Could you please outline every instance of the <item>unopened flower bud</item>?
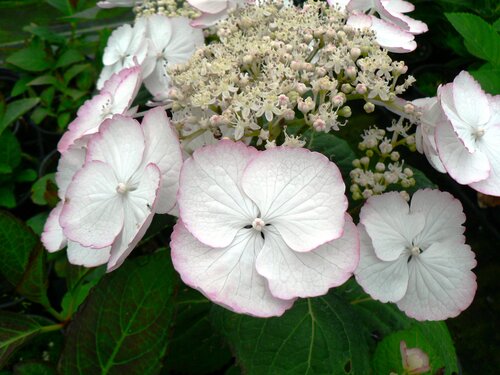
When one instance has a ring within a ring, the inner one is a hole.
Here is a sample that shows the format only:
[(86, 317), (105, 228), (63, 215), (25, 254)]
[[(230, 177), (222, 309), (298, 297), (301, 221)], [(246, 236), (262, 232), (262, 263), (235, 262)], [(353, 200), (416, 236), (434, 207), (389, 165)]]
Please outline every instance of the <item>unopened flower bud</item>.
[(373, 154), (373, 150), (367, 150), (365, 153), (366, 156), (370, 158), (372, 157), (374, 153)]
[(365, 157), (360, 158), (360, 162), (363, 166), (367, 167), (369, 164), (370, 160), (369, 158), (365, 156)]
[(380, 162), (378, 162), (375, 167), (375, 169), (379, 172), (383, 172), (385, 169), (385, 164)]
[(409, 168), (405, 168), (403, 172), (406, 176), (411, 177), (413, 176), (413, 171)]
[(345, 94), (341, 93), (338, 94), (333, 96), (331, 99), (332, 104), (336, 107), (340, 107), (341, 106), (345, 103), (346, 99), (346, 98)]
[(361, 83), (356, 85), (356, 91), (357, 93), (362, 95), (366, 94), (368, 90), (365, 84), (361, 84)]
[(410, 114), (414, 112), (415, 110), (415, 106), (413, 104), (409, 103), (408, 102), (405, 106), (404, 104), (404, 111), (406, 114)]
[(355, 60), (361, 55), (361, 49), (356, 47), (352, 47), (350, 51), (350, 55), (354, 61)]
[(338, 112), (339, 115), (347, 118), (351, 116), (352, 114), (351, 108), (348, 106), (343, 106)]
[(317, 118), (313, 123), (313, 127), (317, 132), (321, 132), (326, 130), (326, 125), (325, 121), (320, 118)]
[(375, 106), (374, 104), (370, 102), (366, 102), (363, 107), (363, 109), (364, 109), (366, 113), (370, 113), (374, 112), (375, 108)]
[(341, 91), (346, 94), (348, 94), (352, 92), (353, 91), (353, 87), (350, 84), (346, 83), (341, 86)]
[(398, 161), (400, 157), (400, 156), (399, 152), (395, 151), (393, 151), (390, 155), (390, 159), (393, 161)]
[(345, 71), (346, 76), (351, 80), (355, 79), (357, 74), (357, 71), (355, 67), (351, 66), (350, 66), (346, 68)]

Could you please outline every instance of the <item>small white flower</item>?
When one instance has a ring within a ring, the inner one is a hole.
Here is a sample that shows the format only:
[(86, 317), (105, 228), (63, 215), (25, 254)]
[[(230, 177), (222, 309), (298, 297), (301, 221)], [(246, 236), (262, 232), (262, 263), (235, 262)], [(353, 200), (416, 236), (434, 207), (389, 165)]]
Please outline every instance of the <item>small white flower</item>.
[(408, 315), (419, 320), (441, 320), (456, 316), (471, 304), (477, 287), (475, 274), (470, 271), (476, 264), (474, 254), (465, 243), (463, 223), (465, 219), (461, 204), (448, 193), (427, 189), (418, 191), (413, 195), (410, 206), (397, 191), (371, 197), (361, 209), (359, 229), (361, 241), (361, 255), (359, 265), (355, 272), (356, 279), (366, 292), (374, 298), (384, 302), (393, 302)]
[(346, 214), (347, 202), (344, 192), (345, 188), (338, 168), (323, 155), (306, 150), (277, 147), (260, 152), (239, 142), (224, 140), (217, 144), (196, 150), (191, 158), (185, 161), (182, 171), (178, 201), (180, 218), (173, 231), (171, 244), (173, 264), (185, 283), (201, 291), (213, 301), (237, 312), (263, 317), (280, 315), (293, 304), (295, 298), (323, 295), (332, 287), (342, 284), (349, 278), (358, 261), (358, 238), (352, 219)]

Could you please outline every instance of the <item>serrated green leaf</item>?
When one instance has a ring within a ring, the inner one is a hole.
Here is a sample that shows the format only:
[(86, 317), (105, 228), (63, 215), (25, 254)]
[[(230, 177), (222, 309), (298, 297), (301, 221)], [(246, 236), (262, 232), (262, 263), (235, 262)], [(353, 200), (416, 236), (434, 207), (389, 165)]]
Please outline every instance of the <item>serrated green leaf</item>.
[(483, 89), (487, 92), (493, 95), (497, 95), (500, 94), (500, 67), (496, 67), (489, 63), (482, 65), (477, 71), (471, 71), (470, 73), (480, 84)]
[(7, 105), (5, 112), (3, 116), (0, 121), (0, 135), (4, 130), (4, 129), (17, 119), (23, 115), (30, 110), (39, 103), (40, 99), (38, 98), (29, 98), (25, 99), (20, 99), (12, 102)]
[(65, 67), (72, 64), (79, 62), (85, 59), (84, 55), (79, 51), (75, 49), (68, 49), (59, 57), (57, 61), (55, 66), (56, 68)]
[(411, 328), (393, 333), (380, 342), (374, 354), (373, 362), (374, 372), (377, 374), (389, 374), (390, 372), (403, 373), (402, 358), (400, 352), (400, 342), (405, 341), (408, 348), (418, 348), (424, 351), (429, 357), (429, 362), (431, 369), (430, 374), (438, 373), (438, 370), (445, 369), (447, 374), (458, 373), (457, 358), (451, 338), (444, 322), (419, 322), (414, 324)]
[(138, 374), (145, 375), (158, 373), (161, 363), (161, 359), (165, 353), (173, 310), (172, 296), (176, 278), (171, 264), (169, 251), (160, 251), (150, 255), (137, 258), (128, 261), (116, 271), (106, 275), (92, 291), (84, 306), (75, 316), (68, 329), (67, 340), (61, 361), (61, 373), (70, 375), (83, 374)]
[(17, 67), (30, 72), (38, 72), (46, 70), (51, 67), (51, 63), (48, 59), (46, 53), (45, 53), (43, 44), (34, 40), (28, 47), (15, 52), (6, 59), (7, 63), (11, 64)]
[(14, 286), (19, 293), (25, 296), (32, 301), (40, 303), (45, 306), (48, 305), (47, 294), (47, 278), (45, 266), (45, 251), (38, 238), (26, 225), (12, 215), (4, 211), (0, 211), (0, 263), (2, 266), (0, 272), (10, 284)]
[(17, 139), (11, 131), (7, 130), (0, 135), (0, 169), (5, 173), (10, 173), (20, 164), (21, 160), (21, 148), (19, 143)]
[(7, 362), (10, 357), (15, 351), (29, 340), (38, 334), (39, 334), (42, 327), (38, 321), (28, 316), (5, 311), (0, 311), (0, 368), (2, 368)]
[(473, 55), (477, 57), (488, 61), (495, 65), (500, 65), (500, 35), (493, 27), (480, 17), (469, 13), (444, 13), (448, 20), (453, 26), (462, 36), (467, 50)]
[(250, 375), (283, 374), (291, 375), (316, 374), (370, 374), (368, 347), (355, 315), (347, 302), (332, 292), (321, 297), (298, 300), (293, 307), (281, 317), (262, 319), (236, 314), (220, 308), (215, 308), (213, 314), (213, 322), (220, 332), (224, 334), (233, 348), (243, 372)]
[(213, 373), (222, 368), (230, 362), (232, 358), (231, 354), (221, 335), (214, 330), (211, 324), (209, 315), (212, 305), (209, 301), (198, 292), (187, 288), (179, 292), (176, 301), (176, 318), (172, 328), (173, 334), (170, 342), (168, 354), (165, 361), (166, 370), (187, 374), (199, 375)]

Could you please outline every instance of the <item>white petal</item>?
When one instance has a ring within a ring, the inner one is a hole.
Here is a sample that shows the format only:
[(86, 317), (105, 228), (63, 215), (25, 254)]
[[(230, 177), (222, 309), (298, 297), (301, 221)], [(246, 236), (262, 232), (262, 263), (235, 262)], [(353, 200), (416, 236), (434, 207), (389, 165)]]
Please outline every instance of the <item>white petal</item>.
[(180, 274), (183, 281), (188, 285), (199, 290), (211, 300), (238, 313), (243, 313), (260, 317), (278, 316), (293, 305), (294, 300), (285, 300), (274, 297), (269, 291), (266, 279), (259, 275), (255, 268), (255, 259), (261, 250), (264, 241), (258, 233), (252, 229), (241, 229), (232, 242), (226, 248), (214, 248), (204, 245), (187, 231), (180, 219), (174, 228), (171, 244), (173, 266)]
[(378, 258), (374, 250), (371, 240), (362, 224), (358, 226), (360, 238), (360, 259), (359, 264), (355, 271), (355, 276), (357, 281), (364, 291), (374, 298), (383, 302), (397, 302), (405, 295), (408, 283), (408, 267), (407, 265), (408, 255), (402, 254), (396, 259), (392, 261), (384, 261)]
[(147, 37), (151, 40), (153, 49), (150, 49), (156, 53), (154, 54), (162, 53), (163, 49), (167, 46), (170, 41), (175, 30), (177, 32), (173, 26), (170, 18), (159, 14), (155, 14), (147, 17)]
[(215, 144), (196, 150), (191, 158), (185, 161), (181, 171), (178, 201), (180, 216), (188, 230), (200, 241), (210, 246), (217, 247), (224, 247), (229, 245), (238, 231), (246, 225), (250, 225), (257, 216), (257, 209), (254, 203), (245, 195), (240, 185), (241, 177), (250, 160), (257, 155), (258, 151), (239, 142), (237, 143), (228, 140), (224, 140)]
[(410, 210), (412, 213), (419, 212), (425, 217), (425, 225), (423, 229), (414, 239), (413, 244), (426, 248), (437, 242), (453, 239), (457, 242), (464, 242), (463, 233), (465, 229), (462, 225), (465, 221), (465, 215), (463, 211), (461, 203), (450, 194), (446, 192), (442, 192), (438, 190), (424, 189), (426, 190), (419, 190), (413, 194), (411, 201)]
[(358, 11), (364, 12), (374, 7), (376, 5), (375, 4), (374, 0), (351, 0), (347, 5), (347, 9), (349, 12)]
[(170, 64), (179, 64), (187, 62), (193, 54), (198, 46), (204, 45), (204, 41), (203, 30), (194, 28), (190, 24), (190, 20), (184, 17), (177, 17), (171, 19), (173, 29), (177, 31), (166, 46), (163, 55)]
[(435, 133), (435, 140), (439, 156), (446, 170), (452, 178), (461, 184), (468, 184), (486, 179), (490, 174), (490, 164), (486, 156), (479, 149), (473, 153), (469, 152), (453, 130), (451, 123), (445, 122), (437, 126)]
[(359, 257), (359, 240), (357, 230), (350, 216), (346, 214), (346, 222), (343, 236), (338, 239), (329, 242), (309, 252), (301, 253), (295, 251), (286, 245), (281, 236), (273, 226), (266, 227), (264, 231), (265, 241), (264, 247), (257, 257), (256, 266), (258, 272), (268, 280), (271, 293), (278, 298), (287, 299), (298, 297), (312, 297), (326, 294), (328, 289), (343, 284), (352, 274), (358, 263)]
[(489, 195), (500, 196), (500, 122), (497, 125), (488, 127), (483, 137), (478, 143), (478, 147), (481, 153), (485, 155), (489, 162), (491, 167), (490, 174), (486, 179), (476, 182), (471, 183), (470, 186), (476, 190)]
[(192, 26), (198, 28), (206, 28), (215, 25), (218, 21), (222, 19), (227, 18), (228, 13), (226, 9), (222, 11), (217, 13), (212, 14), (208, 13), (202, 13), (202, 15), (193, 20), (191, 23)]
[(101, 248), (111, 245), (122, 229), (124, 217), (122, 197), (117, 193), (116, 189), (118, 182), (111, 166), (99, 161), (88, 162), (81, 170), (77, 172), (67, 190), (65, 202), (60, 217), (60, 223), (66, 236), (71, 240), (77, 242), (86, 247)]
[(454, 80), (452, 85), (453, 89), (453, 96), (455, 107), (460, 118), (465, 122), (472, 125), (473, 124), (481, 125), (486, 123), (489, 119), (491, 115), (490, 109), (487, 97), (478, 82), (466, 71), (462, 71)]
[(104, 51), (103, 58), (103, 65), (113, 65), (122, 58), (127, 51), (129, 47), (130, 42), (133, 36), (133, 30), (131, 26), (127, 24), (121, 26), (114, 30), (108, 40), (107, 45)]
[(167, 115), (163, 109), (159, 107), (158, 108), (150, 110), (145, 114), (142, 124), (146, 146), (143, 159), (145, 163), (154, 163), (160, 168), (162, 183), (155, 212), (163, 214), (166, 213), (173, 208), (176, 202), (176, 197), (179, 186), (179, 178), (183, 160), (178, 138), (170, 123)]
[(411, 3), (403, 0), (382, 0), (382, 4), (387, 10), (391, 12), (406, 13), (411, 12), (415, 10), (415, 6)]
[(204, 13), (208, 13), (212, 14), (220, 12), (228, 7), (228, 1), (226, 0), (187, 0), (190, 5)]
[(151, 73), (148, 77), (144, 79), (144, 84), (146, 88), (156, 100), (160, 100), (168, 98), (168, 91), (171, 85), (171, 80), (167, 73), (166, 68), (166, 62), (163, 58), (158, 60), (157, 60)]
[(417, 234), (421, 232), (425, 225), (425, 218), (423, 214), (410, 212), (409, 206), (403, 197), (397, 192), (390, 192), (380, 195), (370, 197), (362, 208), (360, 215), (360, 222), (365, 226), (366, 230), (372, 241), (375, 252), (380, 259), (387, 261), (392, 261), (398, 259), (404, 250), (413, 243), (411, 242)]
[(67, 149), (60, 157), (55, 178), (58, 188), (58, 195), (61, 200), (64, 199), (67, 188), (71, 182), (74, 175), (84, 164), (86, 156), (86, 148), (88, 140), (88, 136), (83, 138), (80, 138)]
[(106, 81), (110, 79), (113, 74), (118, 72), (122, 66), (122, 64), (116, 63), (118, 64), (104, 66), (100, 74), (96, 84), (96, 88), (100, 90), (101, 89), (102, 89)]
[(419, 320), (442, 320), (456, 316), (471, 304), (477, 287), (475, 274), (470, 271), (476, 264), (473, 253), (468, 245), (451, 240), (446, 242), (436, 243), (419, 255), (412, 258), (408, 264), (409, 268), (409, 278), (408, 289), (404, 298), (397, 303), (398, 307), (408, 315)]
[(114, 75), (107, 81), (105, 83), (101, 92), (109, 92), (112, 96), (112, 105), (109, 111), (112, 114), (124, 114), (129, 108), (136, 96), (141, 84), (141, 69), (138, 65), (133, 67), (124, 69)]
[(152, 221), (154, 214), (155, 205), (157, 200), (161, 180), (160, 169), (154, 164), (149, 164), (141, 177), (140, 182), (136, 190), (128, 192), (124, 200), (124, 222), (123, 229), (113, 244), (109, 261), (107, 268), (108, 272), (118, 268), (143, 237)]
[(145, 146), (144, 135), (140, 124), (134, 119), (118, 115), (116, 115), (102, 123), (99, 129), (99, 133), (92, 137), (88, 145), (87, 160), (97, 160), (105, 162), (113, 169), (119, 182), (126, 183), (138, 168), (142, 161)]
[(59, 219), (61, 210), (62, 210), (63, 203), (61, 200), (52, 210), (49, 215), (45, 223), (43, 232), (41, 236), (41, 240), (46, 249), (50, 252), (58, 251), (65, 247), (67, 242), (66, 236), (63, 233), (62, 228), (59, 223)]
[(414, 40), (414, 36), (412, 33), (384, 20), (381, 20), (373, 16), (369, 16), (372, 18), (372, 24), (371, 29), (375, 32), (377, 41), (381, 46), (392, 52), (401, 53), (411, 52), (416, 49), (417, 45)]
[(98, 249), (88, 248), (90, 247), (85, 247), (76, 242), (68, 241), (67, 254), (69, 263), (86, 267), (96, 267), (107, 263), (109, 259), (111, 247), (110, 246)]
[(309, 251), (342, 235), (345, 220), (344, 215), (347, 205), (347, 199), (344, 194), (345, 188), (340, 172), (336, 165), (321, 154), (304, 149), (278, 147), (261, 153), (249, 164), (242, 178), (242, 185), (245, 192), (256, 204), (264, 221), (275, 226), (288, 246), (297, 251)]

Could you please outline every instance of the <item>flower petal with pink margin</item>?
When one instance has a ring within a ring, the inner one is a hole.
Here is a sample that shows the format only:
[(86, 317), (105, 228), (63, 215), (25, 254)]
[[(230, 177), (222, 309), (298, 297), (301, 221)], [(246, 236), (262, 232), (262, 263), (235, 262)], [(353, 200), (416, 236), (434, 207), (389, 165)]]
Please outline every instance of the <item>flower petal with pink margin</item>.
[(327, 242), (338, 238), (342, 236), (345, 219), (344, 215), (348, 204), (345, 194), (345, 186), (340, 171), (336, 165), (323, 155), (319, 153), (300, 148), (293, 148), (277, 147), (260, 153), (249, 163), (243, 174), (241, 185), (245, 193), (259, 208), (260, 216), (266, 224), (272, 224), (278, 231), (287, 245), (295, 251), (304, 252), (309, 251)]
[(200, 291), (211, 300), (237, 313), (243, 313), (259, 317), (280, 316), (293, 305), (294, 300), (285, 300), (274, 297), (269, 290), (266, 279), (255, 270), (255, 260), (262, 248), (264, 241), (258, 232), (252, 229), (242, 229), (238, 232), (229, 246), (222, 248), (214, 248), (203, 244), (194, 237), (179, 220), (174, 228), (171, 243), (172, 259), (174, 267), (180, 274), (183, 281), (188, 285)]
[(63, 202), (61, 200), (52, 210), (49, 215), (45, 223), (42, 235), (41, 236), (41, 240), (45, 248), (50, 252), (55, 252), (60, 250), (66, 246), (67, 242), (66, 236), (63, 233), (62, 227), (60, 226), (59, 221), (60, 214), (63, 206)]
[(69, 263), (86, 267), (96, 267), (107, 263), (110, 256), (111, 246), (103, 247), (105, 248), (96, 249), (85, 247), (76, 242), (68, 241), (67, 251), (67, 255)]

